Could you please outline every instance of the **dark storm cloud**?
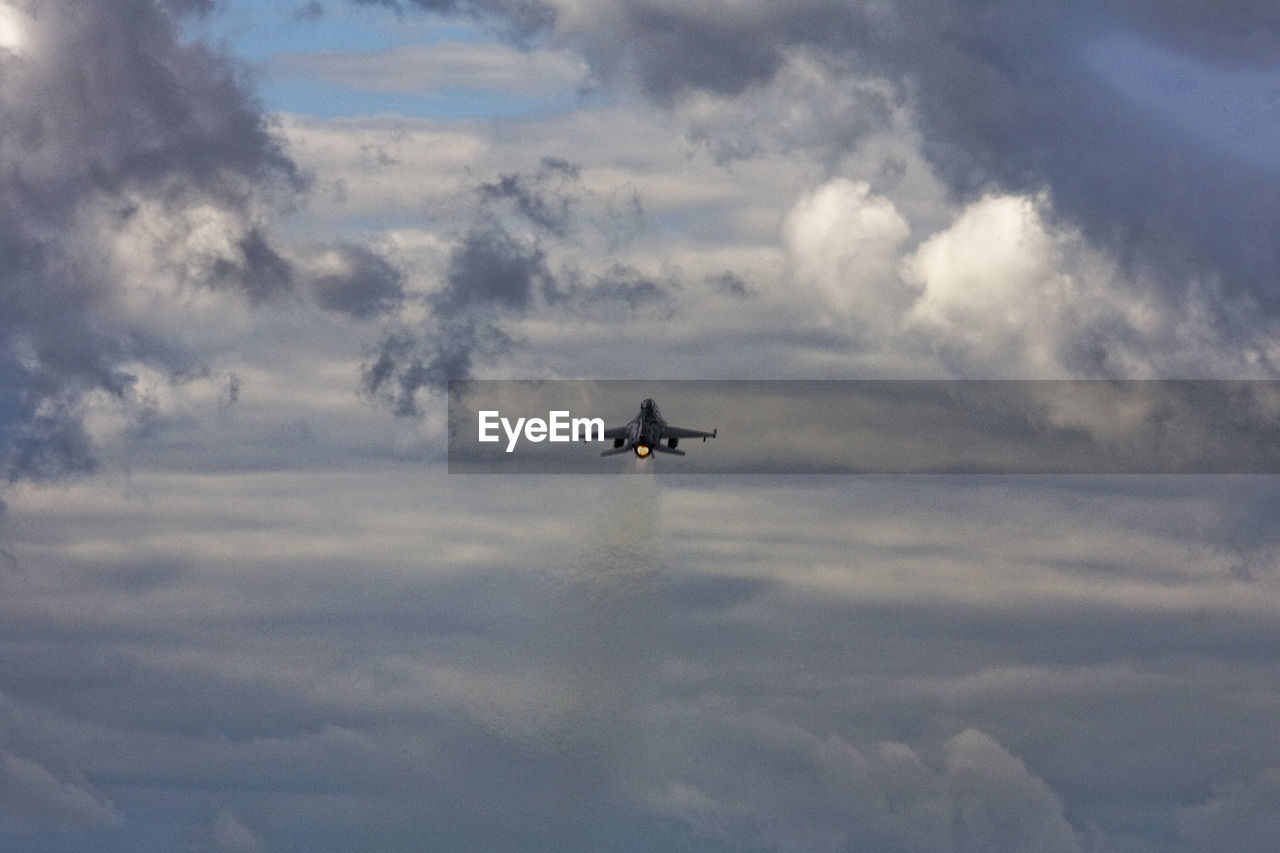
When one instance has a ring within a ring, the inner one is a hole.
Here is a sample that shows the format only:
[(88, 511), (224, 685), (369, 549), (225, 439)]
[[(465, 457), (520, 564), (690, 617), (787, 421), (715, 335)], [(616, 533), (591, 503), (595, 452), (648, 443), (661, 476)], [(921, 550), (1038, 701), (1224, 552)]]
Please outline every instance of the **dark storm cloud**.
[[(652, 98), (669, 105), (691, 90), (746, 97), (754, 86), (767, 84), (797, 51), (820, 56), (852, 81), (870, 76), (892, 81), (916, 109), (926, 154), (957, 198), (972, 199), (987, 192), (1049, 193), (1055, 210), (1116, 257), (1130, 274), (1146, 273), (1171, 294), (1181, 293), (1197, 277), (1221, 284), (1226, 295), (1248, 295), (1270, 311), (1280, 308), (1280, 292), (1271, 285), (1280, 267), (1280, 242), (1274, 238), (1273, 223), (1280, 219), (1280, 167), (1262, 136), (1240, 139), (1239, 126), (1270, 120), (1271, 101), (1259, 84), (1242, 96), (1232, 116), (1210, 118), (1212, 93), (1179, 120), (1117, 86), (1097, 64), (1099, 47), (1107, 38), (1133, 39), (1207, 71), (1271, 68), (1280, 40), (1280, 15), (1271, 3), (1120, 2), (902, 0), (893, 4), (853, 4), (828, 0), (693, 4), (652, 0), (621, 0), (560, 17), (524, 3), (390, 2), (394, 8), (493, 13), (525, 36), (556, 21), (555, 38), (582, 51), (605, 78), (632, 78)], [(831, 119), (825, 133), (845, 147), (853, 147), (878, 117), (861, 114)], [(731, 147), (745, 157), (757, 149), (740, 139)], [(1241, 145), (1257, 149), (1237, 157)]]
[(232, 284), (242, 283), (251, 301), (260, 302), (272, 298), (291, 289), (294, 282), (294, 273), (292, 267), (271, 245), (259, 229), (253, 228), (237, 242), (238, 252), (229, 257), (218, 259), (213, 266), (213, 273), (216, 280)]
[(131, 394), (138, 366), (172, 377), (199, 374), (197, 360), (159, 311), (146, 315), (126, 306), (131, 288), (211, 288), (242, 295), (251, 305), (269, 304), (307, 284), (322, 307), (364, 319), (399, 304), (400, 275), (368, 248), (337, 247), (335, 270), (318, 276), (302, 271), (269, 228), (270, 213), (288, 208), (308, 181), (285, 154), (235, 62), (205, 45), (181, 37), (182, 16), (208, 11), (210, 3), (133, 0), (87, 3), (58, 1), (15, 6), (16, 42), (0, 54), (0, 371), (5, 388), (0, 405), (0, 471), (8, 480), (92, 471), (95, 457), (81, 421), (84, 395), (101, 390), (122, 399)]
[[(0, 372), (6, 380), (6, 404), (0, 409), (3, 474), (8, 478), (55, 476), (93, 468), (89, 444), (80, 423), (79, 397), (93, 388), (124, 395), (134, 379), (123, 365), (137, 361), (171, 373), (186, 369), (190, 358), (141, 321), (120, 319), (112, 306), (127, 285), (105, 260), (111, 250), (104, 229), (127, 228), (143, 204), (154, 205), (177, 221), (192, 206), (207, 205), (244, 225), (231, 250), (208, 264), (204, 285), (241, 287), (252, 299), (265, 299), (290, 285), (291, 271), (264, 233), (251, 225), (251, 206), (299, 191), (304, 181), (280, 149), (230, 63), (204, 46), (180, 41), (173, 9), (184, 11), (199, 5), (118, 0), (107, 3), (52, 2), (18, 12), (22, 34), (14, 49), (0, 57), (0, 335)], [(156, 267), (183, 259), (156, 257)]]
[(25, 155), (15, 175), (9, 176), (30, 206), (47, 218), (70, 213), (91, 189), (118, 191), (127, 187), (154, 186), (179, 177), (184, 183), (167, 187), (173, 195), (198, 190), (233, 201), (248, 197), (247, 181), (299, 182), (299, 175), (271, 136), (263, 118), (238, 77), (236, 68), (220, 55), (199, 44), (183, 43), (176, 35), (177, 22), (164, 5), (144, 0), (116, 0), (102, 4), (45, 3), (30, 21), (29, 34), (13, 56), (5, 57), (6, 155)]
[[(1102, 37), (1117, 35), (1139, 38), (1209, 66), (1269, 65), (1275, 58), (1280, 19), (1272, 3), (1222, 4), (1090, 3), (924, 0), (870, 6), (807, 1), (790, 3), (713, 5), (624, 2), (622, 14), (580, 35), (598, 68), (633, 71), (649, 93), (664, 102), (691, 88), (733, 95), (772, 78), (790, 50), (811, 49), (841, 58), (854, 75), (874, 74), (902, 84), (918, 108), (927, 155), (956, 194), (969, 198), (993, 189), (1021, 192), (1049, 190), (1058, 212), (1083, 226), (1088, 237), (1111, 250), (1134, 270), (1152, 270), (1177, 289), (1185, 285), (1189, 272), (1220, 275), (1229, 289), (1247, 292), (1274, 310), (1280, 299), (1271, 284), (1280, 268), (1280, 250), (1272, 226), (1280, 216), (1280, 180), (1277, 169), (1232, 156), (1111, 87), (1087, 61), (1090, 49)], [(1243, 106), (1261, 113), (1266, 105), (1259, 100)]]
[[(925, 154), (957, 198), (970, 201), (990, 192), (1049, 193), (1053, 210), (1114, 257), (1127, 274), (1150, 282), (1168, 298), (1168, 310), (1181, 311), (1187, 289), (1207, 281), (1212, 293), (1255, 300), (1269, 313), (1279, 310), (1280, 245), (1272, 224), (1280, 219), (1280, 169), (1270, 141), (1274, 99), (1260, 82), (1246, 83), (1226, 113), (1212, 87), (1170, 111), (1126, 90), (1114, 67), (1132, 40), (1200, 71), (1270, 69), (1280, 36), (1280, 12), (1261, 0), (1237, 4), (1128, 0), (1122, 3), (1002, 0), (904, 0), (891, 4), (853, 4), (828, 0), (695, 4), (654, 0), (619, 0), (557, 16), (543, 6), (534, 14), (524, 2), (386, 1), (386, 5), (440, 12), (485, 12), (506, 20), (520, 38), (550, 26), (553, 39), (582, 51), (603, 79), (632, 79), (658, 103), (673, 104), (692, 90), (748, 98), (799, 53), (822, 57), (829, 71), (846, 75), (851, 87), (870, 76), (890, 81), (914, 108)], [(823, 129), (834, 145), (849, 150), (885, 117), (862, 108), (853, 116), (836, 112)], [(518, 186), (496, 187), (544, 218), (555, 213)], [(706, 139), (713, 150), (750, 158), (758, 148), (751, 140), (735, 138), (731, 144)]]
[(380, 255), (366, 247), (355, 244), (341, 247), (339, 253), (343, 271), (317, 276), (311, 285), (318, 303), (324, 308), (358, 318), (369, 318), (390, 310), (400, 305), (404, 300), (403, 275)]
[(400, 330), (387, 335), (374, 351), (362, 374), (363, 389), (372, 397), (390, 400), (397, 415), (417, 414), (416, 395), (421, 388), (442, 387), (450, 379), (469, 376), (475, 357), (495, 355), (506, 350), (510, 340), (499, 324), (503, 319), (525, 313), (539, 287), (549, 280), (545, 257), (537, 243), (519, 240), (493, 220), (478, 224), (453, 250), (442, 289), (431, 295), (428, 301), (432, 310), (431, 329), (425, 336), (415, 330)]
[(452, 253), (444, 290), (434, 296), (430, 302), (438, 314), (449, 316), (480, 306), (490, 306), (518, 310), (528, 306), (538, 284), (545, 281), (548, 275), (544, 253), (536, 243), (519, 239), (496, 223), (488, 223), (469, 233)]
[(702, 89), (730, 96), (772, 77), (785, 61), (788, 50), (799, 44), (842, 50), (864, 39), (875, 23), (875, 13), (862, 6), (831, 0), (748, 4), (727, 9), (725, 4), (690, 4), (642, 0), (620, 3), (620, 14), (608, 24), (624, 28), (609, 35), (605, 29), (587, 33), (589, 56), (602, 68), (621, 68), (637, 72), (646, 90), (665, 102), (688, 89)]
[(5, 446), (4, 475), (11, 481), (21, 478), (54, 479), (68, 475), (90, 473), (97, 467), (90, 443), (82, 428), (75, 407), (65, 401), (59, 402), (38, 412), (25, 413), (18, 423), (10, 424), (3, 437)]
[[(540, 304), (591, 316), (638, 309), (663, 302), (678, 285), (669, 277), (656, 277), (619, 262), (601, 270), (583, 272), (573, 260), (574, 251), (586, 237), (579, 236), (578, 207), (586, 201), (602, 201), (590, 193), (576, 188), (580, 168), (562, 159), (547, 156), (535, 172), (505, 174), (476, 188), (478, 201), (472, 226), (452, 249), (440, 289), (426, 299), (431, 311), (426, 330), (403, 328), (390, 332), (372, 352), (362, 372), (363, 391), (373, 398), (388, 401), (399, 415), (417, 414), (416, 396), (421, 388), (443, 390), (448, 381), (469, 378), (475, 360), (508, 352), (513, 342), (505, 324), (526, 315)], [(606, 228), (612, 226), (613, 200), (604, 199)]]
[(924, 127), (924, 149), (945, 180), (961, 195), (971, 197), (993, 188), (1031, 193), (1047, 187), (1057, 212), (1080, 224), (1093, 243), (1110, 249), (1132, 272), (1150, 271), (1168, 289), (1179, 292), (1194, 274), (1219, 275), (1229, 290), (1248, 293), (1272, 309), (1280, 305), (1270, 283), (1280, 264), (1271, 223), (1280, 215), (1280, 185), (1275, 171), (1228, 155), (1109, 85), (1085, 60), (1097, 39), (1116, 33), (1156, 41), (1196, 31), (1215, 35), (1177, 40), (1183, 49), (1206, 40), (1222, 46), (1236, 38), (1208, 9), (1172, 25), (1168, 15), (1158, 31), (1125, 31), (1154, 17), (1143, 4), (1123, 4), (1111, 15), (1102, 6), (1053, 4), (964, 4), (916, 3), (907, 37), (870, 45), (885, 70), (912, 81)]
[(479, 192), (484, 200), (509, 200), (519, 214), (535, 225), (559, 237), (565, 237), (572, 220), (573, 197), (567, 190), (566, 184), (576, 181), (579, 176), (579, 168), (559, 158), (544, 158), (542, 168), (529, 177), (513, 174), (502, 175), (496, 182), (481, 185)]
[(1180, 50), (1231, 65), (1271, 64), (1280, 53), (1280, 8), (1268, 0), (1216, 0), (1209, 2), (1194, 0), (1166, 0), (1162, 2), (1145, 1), (1115, 4), (1113, 12), (1121, 22), (1137, 31), (1150, 33)]
[(650, 276), (632, 266), (618, 263), (605, 270), (586, 279), (577, 271), (566, 272), (558, 281), (549, 282), (546, 292), (547, 302), (572, 306), (581, 313), (597, 315), (615, 310), (634, 310), (643, 306), (662, 303), (678, 285), (673, 279)]

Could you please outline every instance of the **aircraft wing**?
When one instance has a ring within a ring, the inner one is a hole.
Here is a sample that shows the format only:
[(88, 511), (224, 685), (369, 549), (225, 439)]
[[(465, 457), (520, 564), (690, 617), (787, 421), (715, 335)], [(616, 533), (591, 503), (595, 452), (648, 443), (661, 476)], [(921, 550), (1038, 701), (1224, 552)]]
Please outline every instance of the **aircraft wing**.
[(662, 430), (662, 437), (682, 439), (689, 438), (712, 438), (716, 437), (717, 430), (708, 432), (669, 426), (664, 426)]
[(603, 435), (603, 440), (622, 439), (628, 438), (628, 426), (605, 429)]

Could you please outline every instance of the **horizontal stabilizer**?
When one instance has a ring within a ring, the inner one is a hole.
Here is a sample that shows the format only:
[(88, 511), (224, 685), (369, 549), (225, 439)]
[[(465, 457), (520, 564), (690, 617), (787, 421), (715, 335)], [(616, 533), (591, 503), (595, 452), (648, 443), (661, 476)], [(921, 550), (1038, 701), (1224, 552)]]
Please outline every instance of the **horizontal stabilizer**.
[(624, 453), (631, 452), (632, 448), (627, 447), (623, 447), (611, 449), (604, 451), (600, 454), (602, 457), (615, 455)]
[(661, 444), (656, 444), (650, 449), (656, 452), (684, 456), (686, 451), (671, 448)]

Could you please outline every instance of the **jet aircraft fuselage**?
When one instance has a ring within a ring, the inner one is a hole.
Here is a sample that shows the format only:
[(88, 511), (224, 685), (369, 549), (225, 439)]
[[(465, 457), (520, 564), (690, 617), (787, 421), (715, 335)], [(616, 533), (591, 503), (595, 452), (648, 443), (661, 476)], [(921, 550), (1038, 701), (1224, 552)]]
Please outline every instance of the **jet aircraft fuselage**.
[(639, 413), (625, 426), (606, 429), (603, 438), (613, 441), (613, 448), (602, 452), (603, 457), (633, 451), (637, 457), (644, 458), (655, 452), (684, 455), (684, 451), (677, 449), (679, 440), (685, 438), (700, 438), (704, 441), (716, 437), (717, 429), (707, 432), (670, 426), (662, 417), (654, 400), (650, 398), (642, 401)]

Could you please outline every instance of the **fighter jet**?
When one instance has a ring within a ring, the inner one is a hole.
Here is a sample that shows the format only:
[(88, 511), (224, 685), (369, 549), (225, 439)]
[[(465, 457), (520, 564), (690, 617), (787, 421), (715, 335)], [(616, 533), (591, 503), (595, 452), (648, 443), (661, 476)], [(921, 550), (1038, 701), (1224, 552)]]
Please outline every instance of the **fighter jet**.
[(633, 450), (637, 457), (644, 458), (655, 452), (684, 455), (684, 451), (676, 449), (680, 439), (691, 438), (715, 438), (718, 430), (707, 432), (669, 426), (662, 417), (653, 399), (644, 399), (638, 415), (625, 426), (606, 429), (603, 434), (604, 439), (613, 441), (613, 449), (602, 452), (600, 456), (610, 456)]

